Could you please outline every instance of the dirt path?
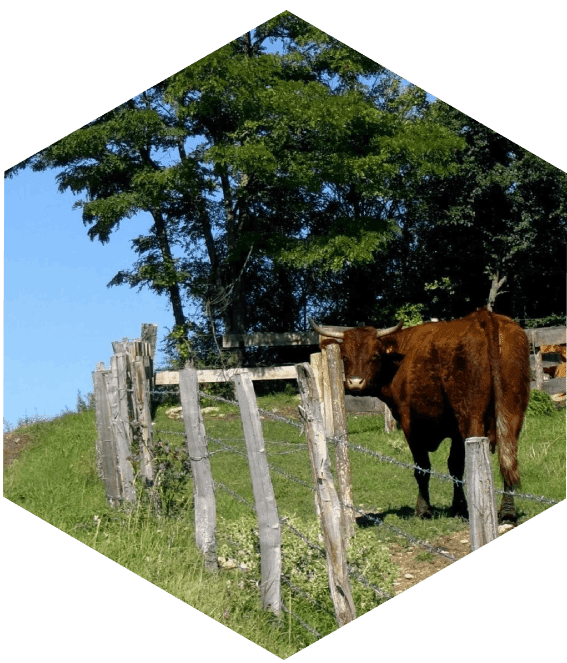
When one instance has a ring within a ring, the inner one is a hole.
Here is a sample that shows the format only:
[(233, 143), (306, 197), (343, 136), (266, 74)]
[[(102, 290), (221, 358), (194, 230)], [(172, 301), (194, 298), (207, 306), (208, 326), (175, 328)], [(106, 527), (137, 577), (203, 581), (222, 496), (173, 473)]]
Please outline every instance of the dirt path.
[(32, 436), (28, 433), (26, 433), (25, 428), (20, 428), (3, 435), (3, 461), (4, 467), (11, 465), (15, 459), (19, 456), (24, 447), (33, 442)]

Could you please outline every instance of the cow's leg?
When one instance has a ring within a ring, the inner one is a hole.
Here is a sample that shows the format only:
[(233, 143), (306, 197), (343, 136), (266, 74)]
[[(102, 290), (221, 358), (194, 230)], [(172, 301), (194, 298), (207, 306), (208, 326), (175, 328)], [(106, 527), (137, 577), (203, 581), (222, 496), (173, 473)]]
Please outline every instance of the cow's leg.
[(500, 508), (498, 512), (498, 517), (499, 523), (517, 523), (518, 518), (513, 496), (509, 493), (514, 489), (504, 480), (504, 494), (503, 494)]
[[(432, 518), (429, 496), (429, 485), (430, 473), (415, 468), (414, 475), (418, 485), (418, 495), (416, 507), (414, 515), (421, 518)], [(431, 465), (428, 452), (420, 450), (419, 452), (412, 449), (412, 453), (415, 465), (424, 470), (431, 470)]]
[[(451, 440), (450, 454), (448, 460), (448, 468), (451, 475), (454, 480), (461, 482), (464, 474), (465, 460), (465, 451), (463, 439), (459, 436), (455, 436)], [(459, 516), (464, 518), (468, 518), (468, 511), (466, 499), (462, 483), (454, 483), (454, 494), (453, 501), (450, 512), (451, 516), (455, 517)]]
[(503, 418), (506, 425), (502, 427), (506, 434), (506, 438), (498, 440), (500, 466), (500, 470), (504, 481), (504, 492), (498, 514), (499, 523), (516, 523), (518, 519), (513, 497), (510, 493), (519, 488), (519, 476), (517, 458), (517, 441), (520, 434), (522, 423), (522, 417), (518, 415), (509, 415)]

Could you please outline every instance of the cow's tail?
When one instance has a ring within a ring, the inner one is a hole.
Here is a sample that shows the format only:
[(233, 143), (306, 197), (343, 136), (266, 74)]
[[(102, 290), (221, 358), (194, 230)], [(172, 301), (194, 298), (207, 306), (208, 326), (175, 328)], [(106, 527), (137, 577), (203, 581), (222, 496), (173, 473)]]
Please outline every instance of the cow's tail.
[(511, 489), (520, 486), (520, 478), (517, 457), (517, 440), (510, 419), (510, 413), (507, 411), (501, 375), (501, 361), (500, 338), (498, 321), (492, 313), (486, 309), (482, 309), (481, 323), (485, 329), (488, 343), (488, 350), (492, 387), (493, 391), (496, 429), (496, 441), (498, 449), (500, 469), (505, 483), (505, 488)]

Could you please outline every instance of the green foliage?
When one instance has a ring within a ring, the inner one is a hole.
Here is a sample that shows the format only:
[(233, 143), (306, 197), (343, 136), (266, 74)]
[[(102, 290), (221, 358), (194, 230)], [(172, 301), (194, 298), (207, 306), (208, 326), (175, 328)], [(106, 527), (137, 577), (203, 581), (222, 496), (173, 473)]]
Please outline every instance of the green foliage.
[[(276, 259), (282, 263), (301, 268), (313, 265), (317, 265), (321, 271), (339, 271), (346, 265), (366, 263), (372, 261), (375, 252), (383, 248), (395, 230), (392, 224), (385, 221), (377, 223), (373, 220), (359, 219), (355, 222), (350, 222), (346, 219), (339, 219), (337, 225), (337, 229), (325, 236), (313, 236), (308, 241), (291, 239), (285, 242), (286, 248), (282, 248), (276, 255)], [(360, 226), (366, 222), (375, 228), (380, 227), (381, 230), (365, 230)]]
[(406, 304), (397, 308), (392, 314), (392, 318), (398, 321), (403, 321), (405, 327), (410, 327), (424, 323), (422, 316), (423, 309), (426, 308), (421, 304)]
[[(282, 574), (303, 591), (332, 612), (333, 608), (330, 597), (325, 556), (312, 548), (283, 524), (282, 529)], [(393, 583), (397, 576), (397, 569), (391, 561), (387, 547), (376, 543), (375, 533), (367, 529), (357, 529), (354, 536), (350, 541), (348, 552), (350, 565), (356, 573), (365, 577), (372, 584), (389, 593), (393, 593)], [(252, 576), (260, 577), (260, 553), (257, 520), (251, 513), (231, 522), (221, 518), (219, 522), (219, 538), (222, 542), (217, 549), (223, 564), (233, 560), (249, 571)], [(353, 579), (351, 586), (357, 614), (360, 615), (374, 608), (382, 602), (371, 588)], [(296, 516), (286, 516), (285, 522), (302, 533), (307, 539), (319, 545), (321, 538), (320, 524), (316, 521), (306, 522)], [(301, 600), (299, 595), (294, 598), (294, 603)]]
[(526, 416), (530, 417), (539, 416), (549, 416), (553, 415), (556, 409), (555, 405), (548, 393), (537, 389), (531, 389), (530, 396)]
[[(191, 500), (189, 486), (191, 479), (191, 467), (188, 453), (185, 447), (180, 445), (174, 446), (164, 441), (157, 434), (154, 444), (153, 454), (156, 472), (155, 486), (161, 507), (161, 513), (168, 517), (178, 516), (190, 506)], [(150, 502), (153, 498), (153, 486), (148, 495)]]
[(79, 413), (83, 412), (87, 410), (95, 410), (95, 405), (94, 392), (88, 392), (84, 397), (78, 389), (76, 407), (75, 412)]
[(525, 320), (525, 328), (534, 328), (552, 326), (565, 326), (567, 322), (564, 314), (552, 314), (541, 318)]

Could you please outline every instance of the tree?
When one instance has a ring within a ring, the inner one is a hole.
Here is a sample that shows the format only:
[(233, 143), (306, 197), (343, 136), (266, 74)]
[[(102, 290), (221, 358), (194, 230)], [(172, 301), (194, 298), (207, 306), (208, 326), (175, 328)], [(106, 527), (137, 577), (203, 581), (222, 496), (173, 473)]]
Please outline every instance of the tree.
[(567, 235), (567, 175), (507, 139), (442, 102), (437, 102), (430, 110), (437, 121), (465, 139), (465, 147), (455, 154), (457, 169), (448, 177), (425, 180), (419, 193), (422, 205), (408, 210), (419, 235), (416, 268), (423, 283), (448, 279), (451, 283), (451, 293), (441, 297), (433, 314), (442, 317), (459, 316), (487, 303), (491, 279), (507, 277), (506, 290), (497, 298), (496, 310), (518, 318), (539, 317), (564, 310), (564, 284), (562, 275)]
[[(59, 187), (85, 196), (78, 203), (90, 238), (106, 243), (120, 223), (151, 223), (149, 230), (133, 238), (133, 246), (139, 257), (135, 264), (118, 272), (109, 284), (145, 288), (167, 297), (175, 322), (171, 337), (183, 362), (190, 358), (189, 332), (208, 323), (214, 332), (241, 333), (266, 324), (284, 324), (288, 330), (304, 323), (306, 310), (321, 293), (321, 278), (330, 284), (353, 266), (368, 264), (396, 236), (400, 207), (415, 179), (446, 174), (460, 138), (422, 113), (427, 105), (423, 91), (405, 86), (392, 73), (291, 14), (285, 12), (48, 147), (8, 172), (11, 176), (23, 167), (58, 169)], [(275, 39), (283, 40), (283, 53), (268, 52), (266, 44)], [(187, 304), (196, 300), (199, 314), (188, 317)]]

